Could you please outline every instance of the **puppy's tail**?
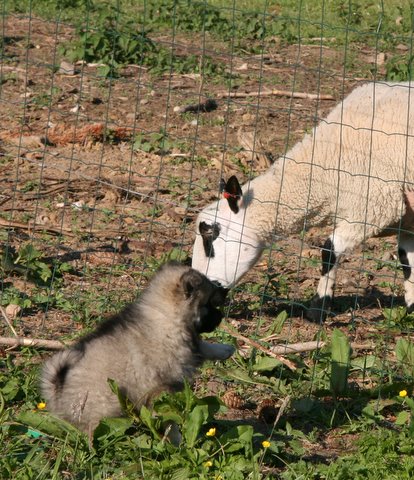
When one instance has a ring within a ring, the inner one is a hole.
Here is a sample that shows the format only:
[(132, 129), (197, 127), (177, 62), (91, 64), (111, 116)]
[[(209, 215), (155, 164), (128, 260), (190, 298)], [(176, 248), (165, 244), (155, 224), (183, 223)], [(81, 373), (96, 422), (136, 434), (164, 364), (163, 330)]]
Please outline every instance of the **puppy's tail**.
[(68, 349), (69, 350), (64, 350), (56, 354), (46, 361), (41, 372), (40, 384), (42, 395), (49, 405), (53, 410), (53, 405), (57, 404), (64, 388), (68, 373), (78, 361), (82, 353), (76, 350)]

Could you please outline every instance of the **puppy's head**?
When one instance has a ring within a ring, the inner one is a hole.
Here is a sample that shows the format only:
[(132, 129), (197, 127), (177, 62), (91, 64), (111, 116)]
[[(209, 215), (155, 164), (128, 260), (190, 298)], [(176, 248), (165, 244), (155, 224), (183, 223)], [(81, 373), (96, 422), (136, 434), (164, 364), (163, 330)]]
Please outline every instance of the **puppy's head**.
[(220, 323), (223, 317), (222, 313), (219, 308), (224, 304), (228, 290), (210, 281), (206, 276), (191, 268), (183, 273), (180, 280), (186, 301), (189, 307), (191, 314), (194, 329), (198, 333), (212, 332)]

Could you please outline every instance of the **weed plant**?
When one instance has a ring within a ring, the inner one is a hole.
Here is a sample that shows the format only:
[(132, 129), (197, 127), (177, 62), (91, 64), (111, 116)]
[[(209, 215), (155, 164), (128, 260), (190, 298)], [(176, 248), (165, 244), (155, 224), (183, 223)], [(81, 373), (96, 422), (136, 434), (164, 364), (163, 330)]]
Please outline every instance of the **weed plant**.
[[(120, 68), (131, 63), (145, 66), (157, 74), (173, 70), (179, 73), (195, 72), (213, 75), (222, 75), (225, 67), (208, 56), (203, 54), (203, 60), (197, 55), (178, 56), (156, 41), (156, 36), (171, 31), (194, 33), (207, 33), (225, 42), (233, 41), (237, 49), (255, 51), (255, 42), (277, 38), (286, 44), (321, 41), (347, 47), (349, 60), (355, 47), (368, 45), (380, 52), (389, 52), (385, 66), (387, 80), (399, 81), (413, 78), (411, 33), (413, 28), (413, 6), (411, 2), (373, 2), (367, 5), (362, 0), (333, 2), (293, 2), (286, 0), (265, 6), (260, 0), (256, 0), (243, 9), (230, 6), (220, 0), (205, 2), (189, 0), (153, 0), (149, 2), (70, 0), (59, 2), (55, 0), (41, 0), (33, 3), (26, 0), (18, 0), (4, 7), (15, 12), (36, 13), (46, 18), (72, 21), (76, 28), (74, 40), (61, 48), (61, 53), (70, 59), (102, 64), (98, 74), (105, 76), (118, 76)], [(408, 48), (406, 53), (396, 52), (396, 47), (402, 44)]]

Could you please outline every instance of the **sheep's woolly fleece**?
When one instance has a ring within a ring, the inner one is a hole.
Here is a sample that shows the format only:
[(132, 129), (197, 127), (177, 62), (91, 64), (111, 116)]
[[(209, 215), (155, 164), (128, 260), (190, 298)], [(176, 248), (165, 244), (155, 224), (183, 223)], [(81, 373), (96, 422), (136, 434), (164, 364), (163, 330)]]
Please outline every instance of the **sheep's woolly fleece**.
[(320, 225), (335, 222), (338, 227), (342, 223), (346, 229), (351, 221), (353, 230), (366, 230), (367, 238), (377, 234), (384, 228), (399, 221), (405, 210), (403, 190), (414, 190), (414, 91), (403, 85), (367, 84), (356, 89), (323, 120), (316, 129), (288, 152), (284, 158), (280, 158), (267, 172), (245, 185), (243, 190), (248, 192), (249, 207), (246, 211), (245, 225), (254, 225), (259, 240), (268, 241), (273, 233), (297, 233), (303, 229), (305, 218), (308, 225)]
[[(369, 83), (358, 87), (307, 135), (263, 174), (245, 184), (236, 211), (232, 211), (227, 200), (223, 198), (204, 209), (197, 218), (196, 237), (193, 254), (193, 267), (226, 286), (232, 286), (255, 264), (266, 244), (279, 235), (298, 233), (310, 226), (335, 225), (331, 239), (332, 252), (337, 256), (359, 244), (366, 239), (382, 233), (387, 229), (401, 227), (412, 232), (414, 224), (413, 206), (414, 202), (414, 92), (409, 83)], [(205, 242), (200, 231), (200, 225), (204, 225), (204, 231), (209, 231), (211, 251), (207, 251)], [(414, 246), (410, 240), (409, 253), (414, 256)]]

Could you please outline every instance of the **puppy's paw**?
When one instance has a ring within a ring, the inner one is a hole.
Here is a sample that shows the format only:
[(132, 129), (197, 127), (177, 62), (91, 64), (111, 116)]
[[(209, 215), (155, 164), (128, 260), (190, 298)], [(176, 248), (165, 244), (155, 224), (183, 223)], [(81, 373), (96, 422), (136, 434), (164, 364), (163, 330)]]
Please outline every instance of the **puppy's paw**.
[(231, 356), (235, 352), (235, 348), (231, 345), (227, 344), (209, 343), (202, 341), (200, 345), (200, 351), (203, 357), (208, 360), (225, 360)]

